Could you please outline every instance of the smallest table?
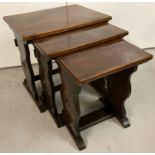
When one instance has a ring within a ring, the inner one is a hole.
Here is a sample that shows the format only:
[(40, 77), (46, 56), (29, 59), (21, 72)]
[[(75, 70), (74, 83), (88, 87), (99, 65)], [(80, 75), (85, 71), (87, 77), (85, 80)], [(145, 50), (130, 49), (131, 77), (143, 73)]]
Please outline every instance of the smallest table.
[[(61, 91), (63, 103), (63, 110), (62, 114), (64, 121), (77, 145), (80, 150), (85, 148), (85, 144), (80, 134), (80, 131), (88, 127), (113, 116), (117, 116), (116, 117), (124, 127), (128, 127), (130, 125), (128, 120), (126, 116), (125, 106), (124, 105), (126, 98), (130, 95), (131, 91), (130, 77), (133, 72), (136, 71), (138, 65), (152, 59), (152, 54), (147, 53), (124, 40), (119, 40), (115, 41), (112, 41), (108, 43), (99, 45), (79, 51), (79, 52), (57, 58), (57, 63), (59, 64), (62, 81), (62, 89)], [(99, 89), (103, 97), (101, 97), (105, 107), (99, 110), (81, 117), (80, 115), (79, 96), (80, 90), (82, 85), (91, 83), (93, 84), (98, 91)]]

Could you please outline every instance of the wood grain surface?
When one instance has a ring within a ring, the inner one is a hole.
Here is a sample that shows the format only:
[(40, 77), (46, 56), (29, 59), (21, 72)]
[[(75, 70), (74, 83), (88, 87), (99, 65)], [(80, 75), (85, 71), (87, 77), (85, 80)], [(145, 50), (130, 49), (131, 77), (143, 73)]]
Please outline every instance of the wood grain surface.
[(81, 50), (77, 53), (64, 56), (57, 58), (57, 62), (64, 66), (72, 75), (78, 82), (80, 84), (88, 83), (101, 77), (104, 77), (115, 73), (132, 67), (136, 66), (149, 60), (152, 59), (152, 55), (133, 45), (128, 42), (123, 40), (118, 40), (120, 41), (112, 41), (111, 43), (98, 45), (84, 50)]
[(76, 30), (71, 31), (52, 36), (47, 37), (36, 40), (33, 42), (36, 47), (41, 51), (47, 55), (48, 57), (53, 58), (69, 53), (88, 47), (94, 45), (108, 41), (116, 39), (121, 38), (128, 34), (128, 32), (127, 31), (117, 27), (110, 24), (97, 24), (99, 25), (95, 25), (83, 28)]
[(94, 24), (106, 22), (110, 20), (111, 16), (89, 9), (79, 5), (70, 5), (67, 7), (65, 6), (61, 7), (43, 10), (27, 13), (8, 16), (5, 16), (3, 19), (7, 22), (11, 29), (20, 35), (23, 39), (24, 40), (32, 40), (38, 38), (47, 36), (58, 33), (82, 27)]

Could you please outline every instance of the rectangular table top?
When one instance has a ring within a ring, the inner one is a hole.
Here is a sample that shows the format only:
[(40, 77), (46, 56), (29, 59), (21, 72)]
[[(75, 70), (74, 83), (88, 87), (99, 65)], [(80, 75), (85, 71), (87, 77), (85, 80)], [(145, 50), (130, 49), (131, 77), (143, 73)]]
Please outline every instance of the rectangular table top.
[(7, 22), (11, 29), (22, 37), (22, 39), (27, 41), (32, 40), (39, 38), (66, 31), (79, 28), (90, 25), (109, 21), (111, 18), (111, 16), (89, 9), (79, 5), (70, 5), (66, 7), (66, 6), (55, 8), (43, 10), (27, 13), (8, 16), (5, 16), (4, 19)]
[(111, 41), (111, 43), (103, 44), (82, 50), (81, 50), (77, 53), (59, 57), (57, 58), (57, 62), (65, 68), (73, 77), (79, 84), (83, 84), (88, 83), (102, 77), (104, 77), (126, 69), (129, 68), (136, 66), (149, 60), (152, 59), (152, 55), (133, 45), (128, 42), (123, 40), (118, 40), (120, 41)]
[(64, 54), (73, 52), (78, 50), (84, 48), (101, 43), (111, 40), (121, 38), (128, 34), (128, 32), (127, 31), (110, 24), (106, 24), (108, 23), (104, 24), (100, 24), (87, 27), (76, 30), (74, 30), (56, 35), (43, 38), (36, 40), (33, 42), (34, 46), (41, 52), (45, 53), (48, 57), (53, 58), (57, 57)]

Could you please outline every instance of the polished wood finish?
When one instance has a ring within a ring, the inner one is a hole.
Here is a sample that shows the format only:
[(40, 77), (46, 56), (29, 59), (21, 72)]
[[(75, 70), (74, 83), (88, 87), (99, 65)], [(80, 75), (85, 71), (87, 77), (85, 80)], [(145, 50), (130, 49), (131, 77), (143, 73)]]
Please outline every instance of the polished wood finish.
[(16, 39), (15, 38), (15, 43), (19, 50), (20, 54), (21, 62), (22, 66), (25, 76), (24, 82), (23, 83), (26, 88), (34, 100), (36, 104), (40, 111), (41, 112), (42, 112), (46, 111), (46, 107), (44, 106), (43, 102), (40, 102), (38, 97), (38, 93), (36, 88), (35, 81), (37, 80), (35, 75), (34, 74), (33, 69), (31, 65), (30, 54), (29, 47), (27, 43), (28, 42), (23, 42), (19, 35), (15, 33)]
[(131, 84), (130, 80), (132, 73), (133, 73), (137, 70), (137, 66), (134, 66), (134, 67), (127, 69), (124, 70), (108, 76), (103, 79), (103, 78), (100, 79), (96, 81), (94, 81), (94, 86), (96, 83), (96, 87), (103, 91), (102, 94), (103, 94), (101, 100), (115, 115), (116, 117), (119, 121), (125, 128), (130, 126), (129, 120), (128, 119), (126, 115), (125, 104), (125, 100), (130, 96), (131, 92)]
[[(80, 133), (80, 131), (89, 127), (104, 120), (115, 116), (119, 121), (125, 128), (130, 126), (129, 120), (126, 115), (125, 104), (125, 100), (130, 96), (131, 92), (131, 85), (130, 80), (132, 73), (136, 71), (138, 65), (147, 61), (151, 59), (152, 55), (146, 52), (123, 40), (116, 40), (118, 41), (113, 41), (107, 44), (103, 44), (83, 50), (81, 50), (77, 53), (64, 56), (57, 58), (57, 61), (59, 65), (62, 82), (62, 86), (61, 93), (64, 107), (62, 113), (64, 122), (68, 128), (75, 142), (80, 150), (84, 149), (86, 146), (84, 141)], [(105, 107), (81, 117), (80, 109), (79, 104), (79, 96), (81, 88), (84, 84), (89, 84), (93, 84), (100, 93), (102, 97), (100, 99), (103, 103)]]
[[(128, 32), (124, 30), (107, 23), (112, 17), (89, 9), (88, 9), (78, 5), (70, 5), (70, 6), (44, 10), (23, 14), (4, 17), (4, 19), (15, 33), (15, 44), (19, 49), (21, 57), (22, 66), (25, 74), (24, 84), (27, 89), (35, 100), (41, 112), (47, 110), (50, 112), (58, 127), (66, 125), (80, 150), (84, 149), (86, 146), (80, 132), (87, 128), (111, 117), (116, 116), (117, 118), (124, 127), (128, 127), (130, 124), (126, 116), (125, 101), (131, 93), (131, 87), (130, 78), (132, 73), (136, 71), (138, 65), (151, 59), (152, 55), (147, 53), (122, 39)], [(101, 95), (100, 101), (103, 102), (103, 107), (82, 117), (80, 113), (79, 96), (83, 84), (91, 84)], [(39, 75), (34, 75), (30, 59), (29, 43), (34, 43), (35, 48), (34, 52), (39, 64)], [(60, 87), (63, 104), (62, 112), (58, 112), (57, 104), (55, 102), (55, 93), (60, 90)], [(59, 69), (61, 74), (62, 84), (55, 87), (52, 75), (59, 73)], [(35, 83), (36, 80), (41, 80), (41, 92), (38, 93)], [(55, 58), (59, 66), (59, 68), (53, 70), (52, 62)], [(46, 36), (48, 38), (42, 38)]]
[[(130, 124), (126, 116), (125, 105), (124, 107), (125, 101), (129, 96), (131, 92), (130, 78), (132, 73), (136, 70), (136, 66), (108, 76), (103, 78), (99, 78), (100, 82), (100, 86), (101, 90), (102, 88), (106, 90), (103, 94), (101, 100), (104, 104), (104, 108), (102, 108), (94, 112), (92, 112), (86, 115), (81, 117), (80, 109), (79, 104), (79, 96), (81, 88), (82, 85), (79, 85), (79, 84), (76, 80), (72, 78), (72, 76), (65, 67), (61, 64), (59, 64), (61, 77), (62, 79), (62, 86), (61, 93), (64, 107), (62, 112), (63, 118), (63, 120), (79, 149), (80, 150), (84, 149), (86, 146), (84, 141), (81, 135), (80, 131), (98, 123), (114, 116), (117, 118), (124, 127), (128, 127)], [(105, 83), (105, 79), (106, 77), (106, 85)]]
[[(67, 31), (84, 27), (91, 25), (108, 22), (111, 18), (111, 16), (106, 15), (90, 9), (77, 5), (72, 5), (68, 6), (64, 6), (62, 7), (43, 10), (27, 13), (8, 16), (6, 16), (3, 18), (9, 26), (13, 31), (15, 35), (15, 44), (19, 49), (21, 57), (22, 65), (25, 75), (25, 79), (23, 83), (26, 88), (36, 103), (40, 111), (43, 112), (47, 110), (51, 111), (51, 108), (47, 109), (46, 103), (44, 103), (44, 99), (42, 94), (41, 96), (40, 93), (43, 90), (38, 89), (35, 82), (38, 80), (42, 80), (40, 75), (34, 75), (33, 70), (33, 68), (31, 64), (30, 55), (29, 44), (31, 44), (33, 40), (55, 34), (61, 33)], [(54, 92), (58, 91), (60, 87), (58, 86), (53, 86), (52, 89)], [(51, 76), (59, 72), (57, 71), (59, 70), (52, 70), (52, 72)], [(59, 120), (57, 124), (59, 127)], [(52, 104), (55, 101), (52, 101), (51, 106)]]
[(61, 94), (63, 102), (63, 112), (62, 110), (63, 120), (64, 122), (71, 134), (76, 144), (79, 149), (80, 150), (84, 149), (86, 146), (84, 141), (80, 133), (79, 123), (80, 119), (80, 113), (79, 98), (78, 94), (80, 93), (81, 88), (76, 85), (75, 81), (73, 81), (70, 77), (70, 75), (66, 73), (64, 69), (60, 67), (61, 71), (60, 71), (62, 79), (62, 84)]
[(107, 76), (115, 73), (142, 63), (152, 59), (152, 55), (133, 45), (126, 41), (122, 40), (119, 40), (110, 42), (106, 43), (108, 44), (103, 44), (79, 51), (78, 53), (68, 55), (57, 58), (57, 62), (62, 64), (73, 76), (77, 81), (80, 84), (88, 83), (97, 79), (101, 77)]
[(89, 9), (79, 5), (70, 5), (66, 7), (66, 6), (55, 8), (43, 10), (27, 13), (16, 15), (9, 16), (5, 16), (4, 19), (7, 22), (11, 29), (17, 33), (21, 36), (23, 40), (32, 40), (51, 35), (59, 33), (66, 31), (75, 29), (99, 23), (108, 22), (111, 18), (111, 16)]
[(62, 80), (61, 94), (63, 102), (63, 109), (62, 114), (64, 123), (67, 127), (77, 146), (79, 150), (82, 150), (86, 148), (85, 142), (84, 141), (82, 137), (80, 132), (85, 129), (100, 122), (108, 119), (114, 116), (114, 114), (108, 106), (102, 106), (104, 107), (100, 109), (92, 112), (83, 116), (81, 116), (80, 110), (79, 99), (79, 95), (81, 90), (81, 86), (79, 86), (76, 82), (61, 64), (60, 65), (60, 72)]
[(39, 50), (40, 51), (46, 54), (48, 57), (53, 58), (66, 54), (88, 47), (112, 40), (119, 39), (117, 38), (122, 38), (129, 33), (127, 31), (110, 24), (97, 24), (99, 25), (95, 25), (83, 28), (76, 30), (71, 31), (48, 37), (39, 39), (34, 41), (33, 43)]
[(42, 55), (42, 53), (38, 51), (36, 51), (36, 56), (38, 60), (39, 68), (39, 72), (41, 76), (40, 76), (42, 87), (42, 93), (40, 97), (39, 95), (39, 99), (45, 104), (45, 106), (49, 111), (52, 115), (54, 120), (56, 123), (58, 127), (60, 127), (64, 125), (61, 114), (58, 113), (57, 106), (55, 102), (55, 94), (58, 88), (58, 90), (60, 90), (60, 86), (54, 86), (54, 82), (53, 81), (52, 76), (54, 69), (51, 67), (53, 67), (51, 59)]

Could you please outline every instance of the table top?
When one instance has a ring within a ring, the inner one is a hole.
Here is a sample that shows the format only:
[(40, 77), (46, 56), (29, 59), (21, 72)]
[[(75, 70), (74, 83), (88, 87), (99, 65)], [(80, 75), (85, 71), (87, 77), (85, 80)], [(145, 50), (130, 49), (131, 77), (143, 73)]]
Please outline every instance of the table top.
[(83, 50), (81, 50), (77, 53), (64, 56), (57, 58), (57, 62), (61, 65), (73, 76), (75, 80), (77, 80), (78, 84), (83, 84), (88, 83), (102, 77), (104, 77), (129, 68), (136, 66), (149, 60), (152, 59), (152, 55), (126, 41), (122, 40), (118, 40), (116, 41), (112, 41), (108, 43), (96, 46)]
[(107, 41), (116, 39), (121, 38), (128, 34), (128, 32), (127, 31), (110, 24), (97, 24), (99, 25), (95, 25), (83, 28), (76, 30), (74, 30), (56, 35), (43, 38), (36, 40), (33, 42), (34, 46), (41, 52), (45, 53), (48, 57), (53, 58), (79, 50), (90, 46), (105, 42)]
[(12, 30), (22, 37), (22, 39), (28, 41), (47, 36), (59, 33), (66, 31), (75, 29), (83, 27), (94, 24), (101, 23), (109, 21), (112, 17), (108, 15), (89, 9), (79, 5), (68, 5), (70, 6), (66, 6), (55, 8), (43, 10), (27, 13), (8, 16), (6, 16), (3, 18), (8, 24)]

